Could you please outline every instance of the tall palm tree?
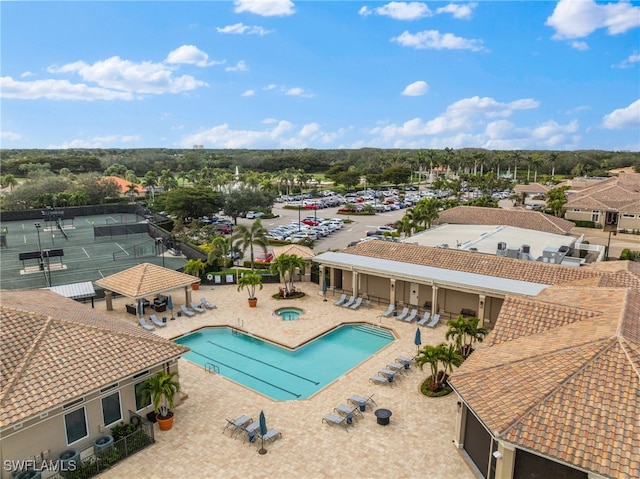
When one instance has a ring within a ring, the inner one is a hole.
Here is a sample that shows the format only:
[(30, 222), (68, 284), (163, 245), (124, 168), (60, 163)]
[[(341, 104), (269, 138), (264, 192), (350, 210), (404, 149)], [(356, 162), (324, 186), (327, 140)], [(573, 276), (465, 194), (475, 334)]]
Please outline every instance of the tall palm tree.
[(147, 189), (147, 191), (151, 190), (152, 199), (152, 203), (155, 199), (155, 188), (158, 183), (157, 174), (152, 171), (148, 171), (145, 175), (140, 184)]
[(211, 265), (216, 263), (223, 268), (228, 266), (230, 261), (228, 255), (232, 248), (231, 238), (223, 236), (216, 236), (212, 241), (210, 250), (207, 259), (207, 263)]
[(270, 270), (272, 274), (278, 273), (285, 283), (285, 292), (288, 296), (293, 290), (293, 280), (296, 270), (300, 270), (301, 273), (304, 273), (306, 265), (304, 259), (296, 255), (291, 255), (283, 254), (274, 259), (271, 263)]
[(266, 254), (268, 242), (266, 236), (269, 232), (263, 227), (260, 219), (257, 219), (248, 227), (244, 225), (239, 225), (231, 238), (232, 244), (245, 254), (248, 248), (250, 252), (251, 269), (254, 270), (254, 245), (259, 246)]
[(488, 333), (488, 329), (479, 326), (480, 319), (476, 317), (464, 317), (460, 315), (454, 320), (447, 321), (449, 328), (445, 336), (448, 339), (453, 338), (457, 348), (461, 356), (466, 359), (473, 351), (473, 345), (477, 342), (482, 342)]
[(0, 178), (0, 185), (4, 188), (8, 187), (11, 191), (18, 183), (18, 182), (14, 176), (13, 174), (7, 173)]

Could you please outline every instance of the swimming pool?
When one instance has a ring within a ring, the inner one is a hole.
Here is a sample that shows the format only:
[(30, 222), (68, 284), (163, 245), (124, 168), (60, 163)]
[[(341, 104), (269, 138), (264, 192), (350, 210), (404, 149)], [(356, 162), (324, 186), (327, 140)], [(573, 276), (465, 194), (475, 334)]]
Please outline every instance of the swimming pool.
[(174, 341), (189, 347), (191, 351), (185, 354), (184, 358), (204, 367), (213, 369), (218, 368), (220, 374), (251, 389), (277, 400), (295, 400), (309, 397), (396, 339), (391, 332), (382, 328), (361, 324), (339, 326), (338, 327), (293, 351), (227, 327), (213, 328), (205, 328), (179, 338)]

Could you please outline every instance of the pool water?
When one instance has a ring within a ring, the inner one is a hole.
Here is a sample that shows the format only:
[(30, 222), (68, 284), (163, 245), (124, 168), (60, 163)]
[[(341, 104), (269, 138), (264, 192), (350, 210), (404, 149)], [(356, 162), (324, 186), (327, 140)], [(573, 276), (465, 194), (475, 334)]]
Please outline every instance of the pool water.
[(185, 354), (184, 358), (209, 369), (219, 368), (219, 374), (276, 400), (295, 400), (309, 397), (396, 339), (390, 331), (370, 325), (357, 324), (338, 327), (295, 350), (290, 350), (230, 328), (206, 328), (179, 338), (174, 341), (189, 347), (191, 351)]
[(285, 321), (290, 321), (297, 320), (299, 316), (303, 313), (302, 309), (290, 307), (288, 308), (280, 308), (274, 312), (279, 316)]

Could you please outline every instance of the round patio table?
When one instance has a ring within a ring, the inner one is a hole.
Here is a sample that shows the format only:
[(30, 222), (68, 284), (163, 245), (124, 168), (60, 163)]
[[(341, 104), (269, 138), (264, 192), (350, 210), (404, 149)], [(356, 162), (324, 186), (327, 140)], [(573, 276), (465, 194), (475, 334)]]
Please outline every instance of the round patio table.
[(377, 409), (374, 413), (377, 418), (377, 423), (384, 426), (388, 425), (390, 420), (390, 416), (393, 415), (391, 411), (387, 409), (381, 408), (382, 409)]

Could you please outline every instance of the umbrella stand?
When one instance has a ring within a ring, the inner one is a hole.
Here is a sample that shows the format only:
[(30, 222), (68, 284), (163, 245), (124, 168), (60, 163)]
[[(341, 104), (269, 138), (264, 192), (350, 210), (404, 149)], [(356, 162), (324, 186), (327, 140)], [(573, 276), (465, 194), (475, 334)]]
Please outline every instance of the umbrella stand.
[(264, 447), (264, 437), (268, 430), (266, 424), (266, 420), (263, 411), (261, 411), (260, 414), (259, 419), (260, 431), (261, 441), (262, 439), (261, 447), (258, 451), (259, 454), (263, 455), (267, 453), (267, 451)]
[(263, 455), (267, 453), (268, 452), (264, 447), (264, 438), (262, 438), (262, 443), (261, 447), (258, 451), (259, 454)]

